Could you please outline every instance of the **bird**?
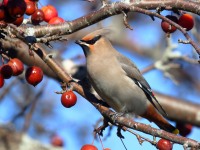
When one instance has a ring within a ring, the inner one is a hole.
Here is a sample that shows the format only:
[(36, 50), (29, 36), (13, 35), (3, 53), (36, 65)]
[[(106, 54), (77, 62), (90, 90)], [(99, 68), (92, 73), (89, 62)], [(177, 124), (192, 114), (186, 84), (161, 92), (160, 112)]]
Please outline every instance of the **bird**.
[(76, 44), (80, 45), (83, 50), (84, 54), (86, 58), (86, 65), (87, 75), (91, 84), (100, 97), (117, 113), (133, 115), (137, 115), (147, 119), (151, 122), (153, 122), (160, 128), (171, 133), (178, 134), (180, 131), (170, 124), (161, 114), (162, 111), (164, 115), (167, 114), (158, 101), (154, 95), (149, 84), (142, 75), (135, 63), (117, 51), (112, 45), (110, 41), (106, 35), (111, 31), (108, 29), (100, 29), (90, 33), (79, 40), (75, 41)]

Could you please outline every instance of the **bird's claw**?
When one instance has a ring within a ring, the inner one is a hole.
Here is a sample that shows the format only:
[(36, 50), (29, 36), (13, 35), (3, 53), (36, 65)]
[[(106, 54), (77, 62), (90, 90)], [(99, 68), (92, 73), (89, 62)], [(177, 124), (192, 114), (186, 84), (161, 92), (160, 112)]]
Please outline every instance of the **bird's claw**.
[(115, 121), (119, 118), (117, 117), (120, 117), (124, 116), (124, 113), (120, 113), (116, 112), (110, 115), (110, 116), (115, 124), (117, 122)]

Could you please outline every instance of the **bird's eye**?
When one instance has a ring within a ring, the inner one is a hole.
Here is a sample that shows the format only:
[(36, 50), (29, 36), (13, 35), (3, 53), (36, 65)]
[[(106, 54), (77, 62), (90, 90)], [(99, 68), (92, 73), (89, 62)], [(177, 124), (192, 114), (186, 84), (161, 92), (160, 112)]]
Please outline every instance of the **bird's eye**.
[(98, 41), (101, 37), (101, 35), (99, 35), (90, 40), (86, 41), (83, 41), (86, 43), (92, 45), (96, 43), (96, 41)]

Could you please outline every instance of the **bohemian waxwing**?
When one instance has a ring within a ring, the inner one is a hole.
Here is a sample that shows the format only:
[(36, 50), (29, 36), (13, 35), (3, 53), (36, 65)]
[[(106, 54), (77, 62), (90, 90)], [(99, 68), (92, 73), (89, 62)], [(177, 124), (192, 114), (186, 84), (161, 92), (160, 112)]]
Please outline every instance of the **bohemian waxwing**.
[(80, 40), (75, 42), (82, 47), (86, 58), (86, 65), (87, 69), (88, 77), (91, 83), (95, 90), (104, 101), (112, 108), (117, 112), (125, 114), (135, 114), (145, 118), (157, 124), (160, 128), (173, 133), (178, 134), (178, 130), (169, 123), (157, 110), (161, 111), (166, 114), (166, 113), (153, 94), (151, 89), (149, 85), (140, 72), (134, 63), (114, 49), (109, 40), (104, 35), (109, 31), (101, 29), (93, 32), (87, 35)]

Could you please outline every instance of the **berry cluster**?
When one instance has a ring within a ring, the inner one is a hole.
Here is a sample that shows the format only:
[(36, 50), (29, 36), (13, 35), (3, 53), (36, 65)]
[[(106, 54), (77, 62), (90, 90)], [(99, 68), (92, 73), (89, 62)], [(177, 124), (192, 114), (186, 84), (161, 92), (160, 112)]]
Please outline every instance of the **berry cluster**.
[(21, 74), (22, 74), (23, 70), (24, 72), (24, 67), (22, 62), (18, 59), (16, 58), (12, 58), (14, 59), (10, 59), (10, 61), (6, 64), (2, 65), (0, 69), (0, 88), (3, 87), (4, 83), (4, 79), (8, 79), (12, 77), (10, 76), (17, 76)]
[[(18, 59), (17, 58), (13, 58), (12, 60), (11, 58), (7, 64), (3, 64), (0, 68), (0, 88), (3, 87), (4, 83), (4, 79), (9, 79), (13, 76), (17, 76), (23, 73), (24, 69), (23, 63)], [(39, 67), (33, 66), (27, 69), (25, 74), (27, 82), (32, 85), (35, 86), (42, 81), (43, 76), (43, 72)]]
[[(188, 31), (192, 29), (194, 25), (194, 20), (192, 16), (193, 15), (188, 14), (184, 13), (186, 14), (181, 15), (179, 19), (175, 16), (171, 15), (167, 15), (166, 18), (167, 18), (178, 24), (182, 27), (186, 29), (186, 31)], [(161, 25), (162, 28), (165, 33), (171, 33), (175, 32), (177, 28), (164, 20), (162, 20)]]
[(58, 16), (58, 13), (55, 7), (51, 5), (49, 5), (45, 6), (40, 9), (38, 9), (38, 0), (3, 0), (2, 4), (1, 2), (0, 5), (0, 21), (1, 25), (6, 25), (6, 23), (11, 23), (17, 26), (20, 26), (22, 23), (24, 19), (24, 15), (27, 14), (25, 15), (31, 16), (31, 22), (33, 25), (37, 25), (43, 21), (44, 21), (50, 24), (56, 24), (61, 23), (66, 21)]
[(56, 24), (65, 22), (65, 20), (60, 17), (58, 17), (58, 13), (55, 7), (51, 5), (47, 5), (47, 6), (42, 7), (42, 11), (44, 12), (44, 21), (49, 23), (50, 24)]

